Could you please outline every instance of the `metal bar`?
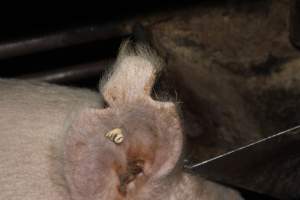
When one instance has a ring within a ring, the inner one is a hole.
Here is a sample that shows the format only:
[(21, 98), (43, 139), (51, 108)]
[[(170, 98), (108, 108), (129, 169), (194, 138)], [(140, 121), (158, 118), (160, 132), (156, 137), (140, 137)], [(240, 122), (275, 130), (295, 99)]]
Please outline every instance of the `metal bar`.
[(109, 23), (103, 25), (99, 25), (89, 26), (73, 29), (58, 32), (46, 35), (35, 37), (0, 43), (0, 59), (8, 58), (16, 56), (24, 55), (33, 53), (43, 51), (75, 45), (94, 41), (99, 40), (104, 40), (129, 34), (129, 32), (126, 27), (131, 24), (128, 20), (123, 22)]
[(300, 192), (299, 188), (300, 182), (300, 126), (282, 132), (248, 145), (237, 149), (209, 160), (196, 164), (186, 165), (186, 169), (201, 174), (209, 179), (237, 187), (269, 195), (281, 199), (300, 199)]
[(17, 78), (31, 80), (48, 82), (53, 83), (67, 83), (76, 81), (81, 79), (84, 78), (92, 77), (93, 76), (98, 75), (105, 70), (108, 66), (112, 65), (113, 61), (113, 59), (107, 59), (109, 60), (104, 60), (96, 62), (76, 65), (49, 71), (36, 73), (32, 74), (29, 74), (16, 77)]

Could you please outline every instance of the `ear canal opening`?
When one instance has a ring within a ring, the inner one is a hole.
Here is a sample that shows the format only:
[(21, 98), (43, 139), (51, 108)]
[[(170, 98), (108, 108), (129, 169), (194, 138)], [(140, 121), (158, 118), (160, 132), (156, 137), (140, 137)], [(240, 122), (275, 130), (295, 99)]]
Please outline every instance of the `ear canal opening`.
[(119, 192), (124, 196), (126, 196), (129, 184), (136, 180), (137, 177), (144, 172), (144, 164), (145, 164), (144, 160), (138, 159), (136, 160), (132, 160), (128, 162), (127, 168), (126, 172), (120, 174), (119, 177), (120, 184), (119, 187)]

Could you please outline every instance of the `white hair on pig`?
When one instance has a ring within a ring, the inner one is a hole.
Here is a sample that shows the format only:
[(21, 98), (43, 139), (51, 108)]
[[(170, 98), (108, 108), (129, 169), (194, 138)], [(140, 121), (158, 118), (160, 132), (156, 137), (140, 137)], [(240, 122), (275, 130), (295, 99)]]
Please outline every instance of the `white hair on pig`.
[(100, 90), (108, 104), (112, 106), (119, 104), (127, 103), (132, 102), (138, 99), (149, 98), (154, 83), (158, 73), (160, 72), (165, 63), (161, 57), (152, 48), (147, 45), (140, 43), (134, 43), (129, 40), (127, 40), (122, 43), (119, 54), (115, 63), (111, 70), (100, 83)]

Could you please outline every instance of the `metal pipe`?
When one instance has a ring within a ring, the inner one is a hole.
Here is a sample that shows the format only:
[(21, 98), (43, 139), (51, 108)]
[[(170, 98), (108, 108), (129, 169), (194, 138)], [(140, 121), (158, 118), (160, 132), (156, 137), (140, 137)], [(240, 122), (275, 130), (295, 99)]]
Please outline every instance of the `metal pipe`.
[(46, 35), (30, 38), (0, 43), (0, 59), (8, 58), (16, 56), (24, 55), (33, 53), (43, 51), (75, 45), (94, 41), (99, 40), (104, 40), (129, 34), (128, 28), (125, 28), (131, 23), (128, 21), (123, 22), (109, 23), (101, 25), (88, 26), (74, 29), (66, 30)]
[(109, 59), (107, 60), (103, 60), (96, 62), (76, 65), (49, 71), (36, 73), (33, 74), (29, 74), (16, 77), (17, 78), (29, 80), (40, 81), (48, 82), (53, 83), (67, 83), (77, 81), (81, 79), (91, 77), (97, 75), (98, 75), (106, 69), (113, 63), (113, 59)]

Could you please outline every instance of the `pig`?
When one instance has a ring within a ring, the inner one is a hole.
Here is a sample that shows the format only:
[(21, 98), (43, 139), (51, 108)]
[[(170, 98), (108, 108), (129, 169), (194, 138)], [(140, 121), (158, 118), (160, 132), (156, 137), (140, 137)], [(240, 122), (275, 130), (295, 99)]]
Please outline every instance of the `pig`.
[(178, 200), (186, 199), (193, 200), (220, 200), (225, 199), (236, 200), (243, 199), (237, 191), (207, 180), (199, 176), (190, 174), (183, 170), (183, 163), (185, 140), (182, 122), (176, 103), (169, 101), (162, 101), (154, 100), (151, 95), (155, 79), (163, 67), (164, 63), (154, 50), (146, 45), (127, 41), (122, 44), (117, 60), (111, 70), (100, 83), (100, 94), (84, 89), (73, 88), (53, 85), (44, 83), (16, 80), (0, 79), (0, 136), (0, 200), (32, 200), (36, 199), (51, 200)]

